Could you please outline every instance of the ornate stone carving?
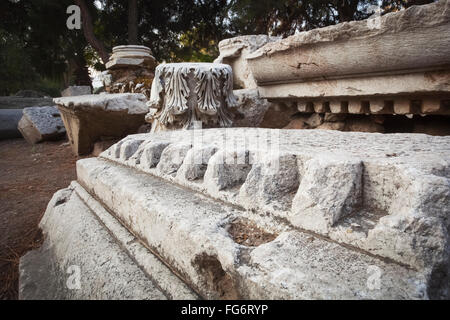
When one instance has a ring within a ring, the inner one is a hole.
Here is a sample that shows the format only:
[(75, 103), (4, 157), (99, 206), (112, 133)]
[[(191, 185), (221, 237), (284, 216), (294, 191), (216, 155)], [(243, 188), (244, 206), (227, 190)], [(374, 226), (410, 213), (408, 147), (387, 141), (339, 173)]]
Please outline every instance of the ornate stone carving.
[(234, 116), (231, 109), (237, 106), (237, 100), (233, 93), (233, 77), (231, 67), (225, 64), (205, 63), (171, 63), (157, 66), (155, 73), (155, 80), (152, 85), (150, 101), (146, 104), (151, 108), (145, 120), (152, 123), (152, 131), (158, 131), (170, 129), (193, 129), (195, 121), (201, 121), (204, 127), (228, 127), (232, 125)]

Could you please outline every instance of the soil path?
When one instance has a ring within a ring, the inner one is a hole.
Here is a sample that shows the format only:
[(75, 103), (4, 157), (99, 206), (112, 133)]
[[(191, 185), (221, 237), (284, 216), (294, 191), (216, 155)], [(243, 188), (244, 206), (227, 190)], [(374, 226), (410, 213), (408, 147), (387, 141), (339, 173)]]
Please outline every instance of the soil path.
[(18, 268), (19, 258), (29, 250), (40, 245), (42, 238), (38, 225), (49, 201), (54, 193), (59, 189), (67, 187), (76, 177), (75, 165), (77, 158), (71, 151), (69, 144), (65, 141), (47, 142), (31, 146), (24, 139), (0, 140), (0, 299), (18, 299)]

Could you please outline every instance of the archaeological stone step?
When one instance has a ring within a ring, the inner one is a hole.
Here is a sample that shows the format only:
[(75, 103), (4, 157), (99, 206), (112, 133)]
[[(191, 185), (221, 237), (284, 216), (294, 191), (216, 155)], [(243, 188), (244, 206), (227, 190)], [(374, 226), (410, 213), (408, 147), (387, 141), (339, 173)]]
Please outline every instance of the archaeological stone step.
[(40, 107), (29, 107), (23, 109), (23, 115), (18, 124), (18, 129), (26, 140), (28, 143), (35, 144), (47, 140), (57, 140), (62, 138), (65, 136), (66, 132), (60, 113), (56, 106), (44, 106)]
[[(109, 148), (98, 157), (78, 160), (76, 193), (102, 220), (110, 215), (116, 219), (179, 279), (201, 298), (216, 299), (449, 299), (449, 274), (450, 138), (429, 136), (421, 134), (376, 134), (345, 132), (236, 128), (176, 131), (130, 135)], [(70, 201), (55, 201), (47, 210), (46, 216), (53, 216), (58, 209), (73, 215), (81, 209)], [(22, 274), (32, 274), (27, 281), (35, 281), (36, 261), (22, 267)], [(164, 280), (155, 280), (167, 295), (174, 294)], [(145, 269), (146, 263), (127, 248), (127, 253)], [(57, 265), (71, 259), (72, 253), (65, 250)], [(149, 278), (165, 279), (147, 267)], [(46, 227), (49, 240), (55, 231)]]

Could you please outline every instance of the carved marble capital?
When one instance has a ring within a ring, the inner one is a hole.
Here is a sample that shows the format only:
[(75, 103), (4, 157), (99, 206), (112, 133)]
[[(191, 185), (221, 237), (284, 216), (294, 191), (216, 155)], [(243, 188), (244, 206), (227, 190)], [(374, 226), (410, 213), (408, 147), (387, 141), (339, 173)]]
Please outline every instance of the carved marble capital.
[(237, 101), (233, 93), (233, 78), (231, 66), (225, 64), (207, 63), (171, 63), (159, 65), (155, 71), (155, 78), (152, 84), (150, 101), (146, 104), (150, 107), (150, 112), (146, 115), (146, 120), (152, 123), (152, 131), (158, 131), (172, 129), (188, 129), (193, 128), (196, 121), (201, 121), (204, 127), (230, 127), (234, 119), (230, 109), (237, 106)]

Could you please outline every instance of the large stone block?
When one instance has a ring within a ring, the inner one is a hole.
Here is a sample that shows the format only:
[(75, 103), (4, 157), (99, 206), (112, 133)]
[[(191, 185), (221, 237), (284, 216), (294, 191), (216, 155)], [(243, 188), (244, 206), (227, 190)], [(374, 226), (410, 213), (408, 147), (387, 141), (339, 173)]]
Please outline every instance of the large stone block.
[(219, 46), (220, 56), (213, 62), (218, 63), (223, 63), (228, 64), (232, 67), (233, 73), (233, 81), (235, 89), (249, 89), (256, 88), (257, 86), (246, 60), (248, 55), (268, 43), (279, 40), (281, 37), (273, 37), (265, 35), (250, 35), (246, 36), (241, 36), (223, 40), (219, 42)]
[[(299, 112), (311, 112), (304, 107), (313, 104), (315, 112), (351, 113), (360, 114), (431, 114), (448, 115), (450, 111), (447, 103), (450, 99), (450, 43), (450, 1), (443, 0), (420, 6), (412, 6), (404, 10), (360, 21), (352, 21), (299, 33), (281, 40), (268, 43), (247, 56), (247, 63), (258, 86), (258, 90), (262, 98), (280, 101), (295, 101), (300, 107)], [(329, 112), (321, 100), (329, 104)]]
[[(347, 22), (327, 27), (299, 33), (279, 41), (269, 43), (247, 57), (248, 63), (258, 84), (262, 85), (274, 82), (289, 82), (301, 80), (327, 78), (340, 78), (346, 76), (367, 76), (380, 73), (397, 74), (413, 69), (442, 69), (441, 65), (448, 65), (450, 61), (449, 49), (450, 37), (448, 30), (450, 24), (449, 1), (445, 0), (422, 6), (414, 6), (402, 11), (387, 14), (378, 18), (378, 25), (373, 27), (368, 20)], [(427, 48), (433, 48), (430, 53)]]
[(102, 94), (98, 95), (90, 95), (55, 98), (54, 103), (58, 105), (74, 153), (78, 155), (91, 153), (94, 143), (103, 137), (114, 138), (122, 138), (131, 133), (135, 133), (141, 125), (145, 123), (145, 115), (148, 111), (146, 104), (146, 97), (142, 94)]
[[(449, 299), (449, 267), (450, 137), (435, 137), (418, 134), (380, 134), (298, 130), (280, 130), (233, 128), (166, 132), (131, 135), (96, 157), (77, 161), (77, 178), (83, 199), (95, 198), (98, 204), (117, 219), (203, 298), (282, 299)], [(67, 207), (68, 212), (80, 209)]]
[(40, 225), (45, 237), (42, 247), (28, 253), (21, 259), (20, 268), (19, 298), (24, 300), (61, 299), (67, 300), (80, 299), (139, 299), (152, 300), (179, 299), (197, 299), (196, 295), (129, 232), (77, 183), (73, 182), (69, 188), (58, 191), (50, 201)]

